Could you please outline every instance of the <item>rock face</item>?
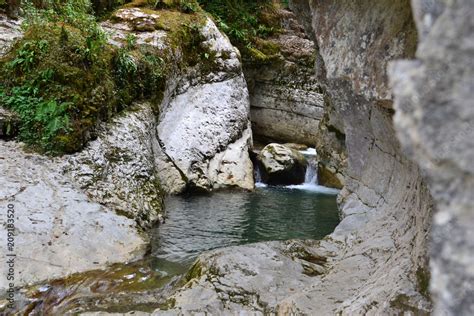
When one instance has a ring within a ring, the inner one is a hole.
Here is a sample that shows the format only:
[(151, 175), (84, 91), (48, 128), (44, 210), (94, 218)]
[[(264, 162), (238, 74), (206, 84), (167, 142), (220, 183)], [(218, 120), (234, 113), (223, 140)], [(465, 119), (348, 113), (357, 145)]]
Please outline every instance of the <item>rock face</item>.
[[(164, 97), (157, 114), (150, 103), (138, 104), (123, 112), (101, 128), (95, 141), (91, 142), (82, 152), (68, 157), (63, 169), (96, 201), (136, 220), (141, 227), (149, 227), (160, 219), (163, 208), (164, 193), (179, 193), (190, 187), (208, 190), (231, 186), (253, 189), (253, 168), (248, 152), (252, 142), (252, 138), (248, 116), (249, 112), (248, 95), (245, 82), (242, 76), (238, 52), (217, 29), (209, 19), (202, 27), (203, 45), (216, 54), (214, 71), (204, 76), (201, 69), (192, 69), (187, 73), (175, 72), (167, 81)], [(161, 30), (136, 30), (131, 27), (146, 21), (156, 23), (160, 14), (149, 14), (135, 8), (118, 10), (113, 20), (104, 23), (105, 29), (111, 33), (110, 43), (121, 46), (128, 34), (137, 34), (137, 45), (151, 45), (163, 51), (167, 50), (166, 32)]]
[(406, 151), (418, 162), (425, 174), (432, 194), (437, 204), (433, 225), (431, 259), (431, 286), (436, 315), (470, 315), (474, 313), (474, 270), (474, 247), (473, 228), (474, 218), (472, 194), (474, 190), (474, 167), (472, 163), (474, 156), (474, 65), (473, 60), (474, 22), (472, 18), (474, 11), (474, 2), (465, 0), (447, 2), (414, 0), (413, 4), (417, 25), (422, 38), (414, 60), (395, 62), (391, 68), (391, 79), (394, 87), (396, 115), (395, 122), (399, 137)]
[[(0, 249), (1, 258), (7, 258), (6, 254), (15, 254), (15, 277), (14, 284), (19, 287), (31, 283), (63, 277), (73, 273), (102, 268), (112, 263), (128, 261), (143, 255), (146, 248), (145, 240), (138, 234), (134, 221), (118, 215), (112, 210), (92, 201), (72, 184), (70, 180), (59, 172), (61, 164), (36, 154), (26, 154), (19, 143), (0, 141), (0, 206), (6, 213), (0, 220), (0, 234), (6, 236), (12, 222), (7, 223), (7, 207), (14, 210), (15, 237), (12, 251), (5, 246)], [(10, 281), (6, 279), (8, 266), (4, 264), (1, 268), (0, 296), (4, 295)]]
[(159, 183), (158, 168), (154, 165), (160, 150), (156, 133), (156, 119), (150, 104), (145, 103), (136, 105), (120, 114), (108, 123), (103, 125), (98, 133), (97, 139), (91, 142), (79, 153), (66, 157), (63, 169), (94, 200), (115, 210), (119, 213), (136, 220), (141, 227), (149, 227), (159, 219), (160, 214), (163, 210), (162, 200), (164, 195)]
[[(177, 293), (169, 299), (170, 305), (178, 307), (187, 314), (192, 315), (205, 312), (214, 315), (241, 313), (253, 315), (268, 315), (272, 314), (285, 315), (291, 315), (290, 310), (286, 310), (284, 306), (277, 307), (281, 301), (299, 289), (311, 287), (315, 277), (325, 272), (325, 263), (332, 254), (328, 252), (311, 252), (307, 249), (311, 242), (307, 244), (297, 241), (259, 243), (254, 245), (234, 247), (210, 252), (201, 256), (198, 261), (193, 267), (187, 277), (193, 279), (192, 286)], [(177, 308), (170, 311), (155, 311), (152, 315), (176, 314)], [(314, 309), (312, 315), (315, 315), (317, 309)], [(235, 266), (239, 270), (234, 270)]]
[(342, 189), (344, 185), (344, 177), (340, 172), (339, 174), (338, 170), (325, 163), (324, 163), (319, 162), (317, 167), (318, 177), (318, 183), (323, 186), (340, 189)]
[[(253, 177), (253, 168), (248, 151), (252, 145), (252, 137), (249, 116), (249, 100), (247, 88), (241, 69), (239, 52), (217, 28), (211, 20), (208, 20), (200, 32), (204, 39), (202, 45), (209, 50), (215, 59), (212, 63), (213, 71), (204, 74), (199, 65), (180, 78), (173, 89), (168, 89), (161, 108), (158, 127), (158, 133), (161, 146), (167, 158), (162, 165), (171, 167), (173, 171), (166, 172), (169, 181), (172, 173), (185, 181), (189, 188), (208, 191), (225, 187), (239, 187), (250, 190), (254, 188)], [(179, 192), (185, 188), (168, 188), (172, 192)]]
[(282, 21), (282, 33), (268, 40), (269, 44), (277, 48), (278, 52), (275, 56), (271, 56), (270, 60), (262, 63), (254, 62), (244, 63), (244, 71), (249, 87), (251, 107), (251, 117), (254, 134), (258, 137), (284, 142), (297, 142), (312, 146), (316, 141), (317, 127), (323, 116), (325, 100), (321, 86), (315, 73), (315, 64), (320, 64), (317, 60), (317, 51), (313, 41), (308, 39), (303, 28), (299, 23), (293, 13), (285, 10), (280, 10), (279, 15)]
[(276, 185), (285, 184), (299, 184), (304, 182), (307, 165), (307, 162), (305, 158), (302, 154), (295, 150), (280, 144), (273, 143), (268, 145), (264, 148), (262, 150), (257, 157), (262, 175), (262, 179), (264, 183)]
[(13, 20), (9, 18), (2, 14), (0, 14), (0, 57), (7, 53), (15, 39), (16, 39), (22, 36), (21, 26), (22, 20)]
[[(392, 120), (393, 115), (391, 93), (387, 79), (386, 66), (391, 59), (414, 57), (417, 35), (409, 1), (354, 1), (296, 0), (289, 4), (298, 17), (312, 17), (302, 22), (317, 43), (326, 70), (318, 73), (328, 97), (323, 120), (320, 126), (317, 150), (332, 163), (336, 173), (344, 176), (345, 185), (339, 196), (342, 221), (333, 233), (322, 241), (303, 245), (303, 252), (321, 254), (326, 260), (308, 260), (315, 266), (299, 261), (287, 262), (290, 256), (282, 244), (259, 244), (219, 251), (201, 257), (200, 261), (206, 268), (171, 298), (175, 300), (173, 311), (194, 311), (185, 301), (201, 301), (198, 311), (214, 311), (219, 308), (227, 312), (250, 311), (264, 314), (278, 312), (282, 314), (360, 315), (397, 314), (408, 311), (418, 314), (430, 313), (431, 309), (427, 284), (429, 277), (427, 254), (427, 242), (430, 232), (432, 199), (418, 166), (405, 157), (397, 140)], [(265, 271), (263, 267), (274, 267), (278, 261), (286, 262), (274, 272)], [(266, 281), (258, 275), (268, 273), (273, 276)], [(284, 282), (298, 285), (285, 288)], [(197, 288), (203, 289), (201, 297), (198, 293)], [(284, 277), (285, 281), (274, 283)]]

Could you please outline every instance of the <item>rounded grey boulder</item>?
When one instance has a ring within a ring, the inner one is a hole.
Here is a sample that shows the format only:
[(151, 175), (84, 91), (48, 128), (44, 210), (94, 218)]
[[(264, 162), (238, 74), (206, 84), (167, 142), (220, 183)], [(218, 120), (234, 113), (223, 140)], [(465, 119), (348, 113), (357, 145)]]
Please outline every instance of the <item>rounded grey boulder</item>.
[(258, 162), (262, 175), (262, 180), (266, 183), (274, 185), (278, 185), (299, 184), (304, 182), (306, 170), (307, 162), (304, 156), (296, 150), (280, 144), (273, 143), (266, 146), (257, 157)]

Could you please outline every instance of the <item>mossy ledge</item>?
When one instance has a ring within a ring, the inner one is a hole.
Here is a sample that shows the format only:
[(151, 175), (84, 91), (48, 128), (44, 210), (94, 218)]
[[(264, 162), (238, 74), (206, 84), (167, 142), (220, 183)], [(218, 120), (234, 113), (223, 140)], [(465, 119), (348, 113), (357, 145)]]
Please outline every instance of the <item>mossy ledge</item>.
[[(26, 10), (26, 19), (24, 36), (16, 42), (8, 54), (0, 58), (0, 105), (17, 113), (20, 117), (19, 138), (35, 150), (54, 155), (77, 152), (96, 136), (98, 126), (137, 101), (150, 101), (157, 113), (166, 86), (166, 82), (172, 70), (170, 65), (177, 65), (181, 70), (198, 64), (207, 65), (212, 57), (200, 44), (201, 39), (199, 30), (206, 20), (206, 15), (195, 2), (187, 1), (189, 7), (175, 1), (165, 1), (161, 9), (157, 9), (146, 1), (136, 1), (128, 3), (111, 13), (110, 23), (127, 23), (131, 28), (121, 43), (113, 42), (92, 14), (91, 5), (78, 6), (72, 1), (66, 1), (63, 5), (52, 8), (37, 9), (30, 6)], [(141, 33), (153, 31), (149, 28), (163, 32), (165, 36), (164, 45), (139, 40)], [(123, 8), (137, 10), (142, 18), (135, 18), (125, 21), (118, 14)]]

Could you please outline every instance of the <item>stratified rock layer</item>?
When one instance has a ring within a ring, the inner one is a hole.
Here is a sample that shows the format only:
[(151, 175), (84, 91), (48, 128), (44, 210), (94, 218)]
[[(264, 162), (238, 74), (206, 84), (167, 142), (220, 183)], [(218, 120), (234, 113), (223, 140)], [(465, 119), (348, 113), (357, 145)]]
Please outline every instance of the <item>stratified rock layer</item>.
[(416, 55), (416, 60), (395, 62), (391, 69), (391, 77), (394, 88), (396, 113), (395, 122), (399, 137), (405, 149), (422, 168), (426, 176), (438, 210), (434, 216), (431, 257), (431, 286), (436, 315), (474, 315), (474, 205), (473, 201), (474, 183), (474, 51), (474, 3), (468, 0), (446, 1), (428, 1), (414, 0), (413, 4), (416, 14), (417, 25), (422, 36)]
[(298, 142), (314, 147), (319, 122), (323, 117), (325, 101), (321, 85), (315, 73), (315, 66), (322, 66), (317, 59), (317, 50), (313, 41), (308, 39), (302, 27), (293, 13), (285, 10), (279, 10), (277, 14), (281, 20), (282, 33), (268, 39), (268, 45), (275, 48), (274, 56), (269, 56), (269, 61), (244, 63), (244, 70), (250, 93), (252, 130), (257, 137), (284, 142)]

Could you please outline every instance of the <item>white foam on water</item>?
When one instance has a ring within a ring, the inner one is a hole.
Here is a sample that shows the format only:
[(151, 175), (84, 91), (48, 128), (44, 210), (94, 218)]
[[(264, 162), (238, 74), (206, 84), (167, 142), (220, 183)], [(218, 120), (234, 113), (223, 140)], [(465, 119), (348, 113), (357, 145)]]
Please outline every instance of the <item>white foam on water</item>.
[(327, 194), (332, 194), (336, 195), (339, 194), (340, 190), (319, 185), (311, 183), (302, 183), (304, 184), (295, 185), (291, 185), (285, 186), (285, 188), (297, 190), (301, 190), (318, 193)]
[[(318, 176), (317, 163), (316, 159), (317, 153), (315, 148), (309, 148), (300, 152), (307, 157), (308, 163), (306, 171), (304, 183), (296, 185), (292, 185), (284, 186), (284, 188), (295, 190), (302, 190), (310, 192), (325, 194), (332, 194), (330, 195), (338, 194), (340, 190), (319, 185), (318, 182)], [(268, 184), (263, 183), (259, 168), (256, 165), (255, 170), (255, 181), (256, 179), (255, 188), (267, 188)]]
[(304, 154), (302, 155), (311, 156), (316, 156), (317, 154), (317, 152), (315, 148), (308, 148), (305, 150), (301, 150), (300, 153)]

